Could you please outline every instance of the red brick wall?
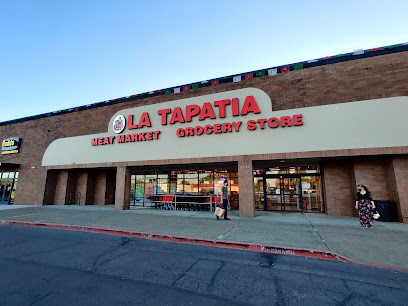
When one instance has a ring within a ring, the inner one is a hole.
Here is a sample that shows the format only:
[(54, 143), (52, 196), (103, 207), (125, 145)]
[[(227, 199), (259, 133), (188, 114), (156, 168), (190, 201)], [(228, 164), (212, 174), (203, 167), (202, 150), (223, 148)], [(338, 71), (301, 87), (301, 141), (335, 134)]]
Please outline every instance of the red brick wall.
[(352, 173), (353, 171), (351, 162), (343, 161), (329, 161), (323, 163), (321, 169), (323, 173), (323, 183), (325, 207), (326, 214), (340, 216), (356, 216), (355, 205), (355, 194), (353, 189), (354, 181)]
[(58, 172), (56, 186), (54, 203), (57, 205), (65, 205), (66, 203), (67, 188), (68, 178), (68, 172), (67, 170), (63, 170)]
[(387, 176), (385, 164), (383, 158), (365, 158), (363, 159), (359, 158), (354, 160), (354, 172), (356, 184), (360, 184), (364, 185), (368, 188), (371, 193), (374, 200), (389, 200), (390, 196)]
[(43, 203), (46, 204), (54, 204), (55, 194), (56, 194), (56, 190), (58, 175), (58, 171), (55, 171), (51, 170), (47, 172), (46, 182), (44, 199)]
[(80, 170), (77, 175), (76, 194), (79, 193), (80, 193), (80, 197), (79, 201), (80, 205), (90, 204), (86, 202), (88, 190), (88, 170), (86, 169), (84, 170)]
[(406, 223), (408, 223), (408, 156), (402, 157), (393, 157), (392, 160), (393, 169), (393, 173), (395, 180), (395, 187), (397, 191), (397, 212), (399, 217), (399, 221)]
[(107, 182), (107, 173), (105, 170), (101, 170), (96, 173), (95, 182), (95, 199), (94, 203), (98, 205), (105, 205), (106, 201), (105, 196), (106, 198)]

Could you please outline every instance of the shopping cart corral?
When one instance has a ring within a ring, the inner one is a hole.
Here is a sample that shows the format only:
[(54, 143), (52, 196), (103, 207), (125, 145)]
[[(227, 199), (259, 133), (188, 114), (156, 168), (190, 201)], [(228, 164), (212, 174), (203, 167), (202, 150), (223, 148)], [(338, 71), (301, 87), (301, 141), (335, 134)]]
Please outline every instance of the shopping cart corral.
[(150, 207), (157, 209), (177, 210), (192, 211), (214, 211), (215, 206), (220, 203), (220, 196), (212, 195), (196, 195), (174, 194), (163, 194), (161, 195), (155, 195), (149, 196), (151, 205)]

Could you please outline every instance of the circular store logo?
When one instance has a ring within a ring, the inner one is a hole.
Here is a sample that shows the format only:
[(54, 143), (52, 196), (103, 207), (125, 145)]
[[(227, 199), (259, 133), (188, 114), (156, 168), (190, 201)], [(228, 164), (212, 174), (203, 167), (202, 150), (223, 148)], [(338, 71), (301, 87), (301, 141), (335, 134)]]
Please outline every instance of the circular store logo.
[(119, 134), (120, 133), (124, 130), (126, 122), (125, 117), (123, 115), (119, 115), (114, 119), (113, 124), (113, 128), (114, 132)]

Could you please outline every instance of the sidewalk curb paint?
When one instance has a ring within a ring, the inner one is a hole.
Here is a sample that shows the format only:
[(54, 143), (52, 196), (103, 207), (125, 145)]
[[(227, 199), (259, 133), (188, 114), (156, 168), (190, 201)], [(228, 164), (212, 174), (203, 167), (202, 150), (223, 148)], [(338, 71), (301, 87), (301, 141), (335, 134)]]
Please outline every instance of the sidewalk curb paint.
[(122, 230), (76, 225), (58, 224), (50, 223), (34, 222), (7, 220), (0, 220), (0, 225), (8, 225), (23, 226), (66, 230), (105, 234), (120, 236), (124, 236), (158, 241), (189, 244), (222, 248), (226, 248), (246, 251), (293, 256), (332, 261), (362, 265), (378, 268), (395, 270), (404, 272), (408, 272), (408, 268), (396, 267), (369, 263), (356, 261), (336, 253), (329, 251), (301, 248), (254, 244), (198, 238), (178, 236)]

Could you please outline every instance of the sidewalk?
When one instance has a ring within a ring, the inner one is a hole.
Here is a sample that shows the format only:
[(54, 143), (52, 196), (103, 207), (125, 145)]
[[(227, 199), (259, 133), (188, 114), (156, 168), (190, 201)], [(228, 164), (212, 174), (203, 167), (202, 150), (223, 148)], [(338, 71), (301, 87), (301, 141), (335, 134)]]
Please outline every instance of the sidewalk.
[(380, 265), (408, 268), (408, 225), (399, 223), (375, 222), (373, 229), (361, 228), (357, 218), (349, 217), (337, 217), (320, 214), (257, 212), (257, 218), (240, 218), (237, 211), (229, 213), (230, 221), (217, 220), (211, 212), (175, 211), (136, 208), (126, 211), (115, 211), (113, 206), (23, 206), (0, 206), (0, 220), (8, 220), (73, 225), (86, 226), (131, 231), (225, 241), (278, 246), (293, 248), (302, 248), (335, 252), (352, 260)]

